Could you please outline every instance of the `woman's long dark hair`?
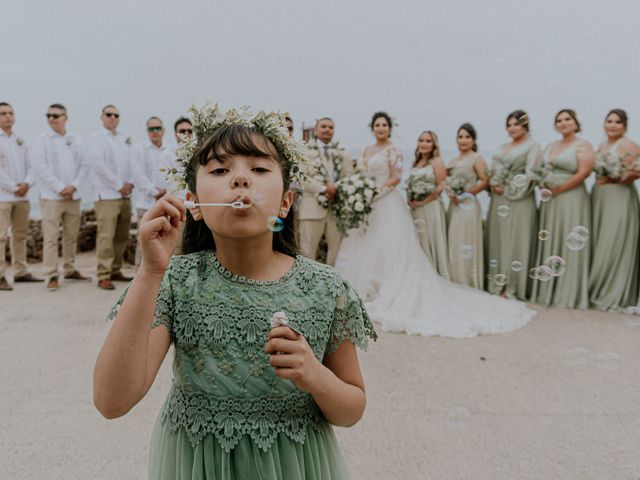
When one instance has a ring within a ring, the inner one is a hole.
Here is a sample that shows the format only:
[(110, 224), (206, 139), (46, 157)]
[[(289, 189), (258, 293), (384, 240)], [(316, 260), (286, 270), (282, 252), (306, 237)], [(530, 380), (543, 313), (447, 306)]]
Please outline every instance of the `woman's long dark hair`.
[[(212, 155), (220, 158), (237, 155), (274, 158), (278, 162), (283, 178), (284, 193), (289, 189), (290, 181), (285, 155), (279, 152), (270, 140), (255, 128), (238, 125), (225, 125), (214, 131), (198, 148), (186, 167), (185, 172), (185, 178), (189, 191), (195, 194), (196, 190), (196, 172), (199, 166), (203, 166), (207, 164)], [(188, 211), (184, 230), (181, 254), (187, 254), (207, 250), (215, 250), (216, 246), (212, 232), (203, 220), (196, 221)], [(294, 230), (294, 208), (290, 208), (287, 216), (284, 220), (284, 229), (273, 234), (273, 250), (294, 257), (298, 254)]]

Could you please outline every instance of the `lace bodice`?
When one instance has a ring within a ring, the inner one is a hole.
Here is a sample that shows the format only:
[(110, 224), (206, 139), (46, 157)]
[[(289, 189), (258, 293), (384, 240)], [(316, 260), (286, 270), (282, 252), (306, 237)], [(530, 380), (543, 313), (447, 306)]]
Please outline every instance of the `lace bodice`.
[(365, 159), (364, 156), (360, 159), (359, 164), (361, 171), (366, 175), (372, 178), (376, 183), (376, 187), (380, 189), (388, 181), (390, 174), (390, 166), (400, 171), (402, 167), (403, 156), (399, 148), (395, 145), (391, 145)]
[[(269, 363), (264, 348), (270, 329), (269, 319), (275, 311), (284, 311), (291, 326), (303, 333), (318, 360), (330, 354), (345, 340), (366, 349), (368, 337), (375, 338), (376, 334), (358, 295), (342, 277), (332, 268), (298, 256), (289, 272), (278, 281), (256, 281), (232, 274), (221, 265), (211, 250), (173, 257), (162, 283), (157, 302), (154, 326), (163, 325), (169, 330), (175, 349), (173, 365), (173, 384), (162, 411), (162, 418), (173, 431), (183, 427), (193, 445), (197, 444), (205, 434), (213, 433), (223, 448), (231, 450), (243, 435), (249, 435), (262, 449), (267, 450), (281, 431), (296, 441), (303, 442), (306, 426), (318, 426), (324, 420), (312, 397), (296, 388), (291, 381), (278, 378)], [(126, 290), (111, 312), (113, 318), (125, 295)]]

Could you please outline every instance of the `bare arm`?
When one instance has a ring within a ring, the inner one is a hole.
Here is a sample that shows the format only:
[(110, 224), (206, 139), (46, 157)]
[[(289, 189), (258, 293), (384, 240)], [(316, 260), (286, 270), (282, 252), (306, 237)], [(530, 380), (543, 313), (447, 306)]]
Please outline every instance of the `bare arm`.
[(334, 425), (347, 427), (353, 425), (363, 416), (366, 400), (363, 381), (359, 365), (355, 346), (349, 341), (343, 341), (334, 353), (326, 357), (322, 363), (315, 357), (306, 340), (287, 327), (276, 327), (271, 332), (265, 350), (270, 356), (270, 364), (276, 368), (276, 375), (293, 381), (299, 389), (310, 393), (329, 422)]
[(478, 176), (479, 180), (468, 192), (474, 195), (476, 195), (486, 189), (489, 179), (485, 172), (486, 168), (486, 164), (484, 158), (479, 155), (474, 165), (474, 169)]
[(179, 223), (185, 216), (184, 204), (175, 197), (167, 195), (146, 212), (141, 223), (139, 236), (143, 258), (139, 272), (130, 287), (97, 359), (94, 374), (94, 405), (107, 419), (124, 415), (144, 396), (152, 384), (170, 345), (170, 336), (166, 327), (151, 328), (158, 294), (163, 277), (178, 239)]

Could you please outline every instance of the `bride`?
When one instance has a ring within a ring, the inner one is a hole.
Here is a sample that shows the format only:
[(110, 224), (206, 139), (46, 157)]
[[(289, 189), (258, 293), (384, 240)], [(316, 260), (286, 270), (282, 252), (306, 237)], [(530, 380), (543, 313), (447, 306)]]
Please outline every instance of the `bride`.
[(401, 194), (396, 187), (401, 181), (403, 157), (401, 151), (391, 141), (392, 120), (386, 112), (376, 112), (370, 125), (377, 142), (365, 148), (359, 166), (362, 172), (374, 179), (379, 190), (366, 226), (350, 231), (341, 244), (336, 263), (336, 269), (345, 276), (365, 300), (365, 304), (371, 318), (381, 324), (383, 330), (444, 337), (471, 337), (480, 334), (507, 332), (523, 327), (536, 313), (523, 304), (449, 282), (438, 275), (422, 250), (410, 213)]

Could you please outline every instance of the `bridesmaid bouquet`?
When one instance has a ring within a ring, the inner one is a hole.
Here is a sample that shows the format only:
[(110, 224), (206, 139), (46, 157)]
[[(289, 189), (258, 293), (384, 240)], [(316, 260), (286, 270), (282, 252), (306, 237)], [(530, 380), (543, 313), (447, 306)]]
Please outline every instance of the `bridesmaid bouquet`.
[(372, 210), (373, 202), (378, 193), (375, 183), (372, 179), (364, 175), (358, 173), (340, 180), (335, 184), (337, 189), (336, 195), (329, 207), (336, 220), (337, 227), (342, 233), (346, 235), (348, 230), (359, 228), (362, 223), (367, 224), (367, 218)]
[(610, 152), (603, 155), (597, 155), (594, 169), (598, 177), (607, 177), (617, 181), (623, 177), (627, 170), (618, 156)]
[(416, 173), (412, 172), (408, 179), (406, 189), (409, 200), (418, 201), (423, 200), (434, 192), (437, 186), (435, 176), (433, 173), (427, 172)]
[(494, 187), (505, 186), (510, 176), (510, 171), (508, 167), (503, 163), (499, 159), (499, 157), (494, 156), (492, 166), (486, 169), (485, 172), (488, 177), (490, 177), (489, 181), (489, 185)]
[(451, 191), (454, 195), (460, 195), (466, 191), (465, 189), (467, 181), (465, 178), (456, 176), (447, 176), (446, 183), (447, 189)]
[(539, 187), (544, 189), (549, 188), (556, 186), (550, 180), (550, 176), (553, 170), (553, 166), (549, 163), (545, 163), (545, 164), (539, 167), (534, 168), (532, 172), (533, 180)]

